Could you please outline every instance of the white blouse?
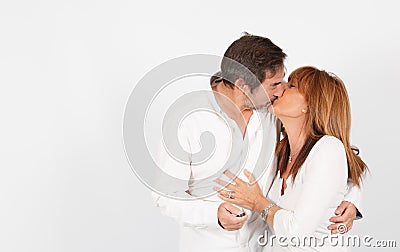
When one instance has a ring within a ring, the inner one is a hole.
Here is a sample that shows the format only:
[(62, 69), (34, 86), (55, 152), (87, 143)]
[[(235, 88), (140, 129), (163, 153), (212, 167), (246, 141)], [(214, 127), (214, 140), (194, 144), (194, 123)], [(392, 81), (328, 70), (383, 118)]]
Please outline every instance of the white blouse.
[[(336, 240), (331, 241), (328, 237), (331, 231), (326, 228), (330, 225), (329, 218), (334, 216), (334, 211), (344, 198), (346, 192), (348, 173), (346, 154), (342, 142), (338, 139), (332, 136), (324, 136), (315, 144), (298, 173), (293, 183), (291, 174), (286, 180), (287, 186), (282, 196), (281, 191), (283, 180), (278, 172), (267, 197), (283, 209), (277, 211), (274, 217), (274, 223), (272, 231), (276, 238), (273, 247), (273, 251), (348, 251), (346, 247), (342, 246), (335, 246)], [(343, 237), (339, 236), (338, 238), (339, 242)]]

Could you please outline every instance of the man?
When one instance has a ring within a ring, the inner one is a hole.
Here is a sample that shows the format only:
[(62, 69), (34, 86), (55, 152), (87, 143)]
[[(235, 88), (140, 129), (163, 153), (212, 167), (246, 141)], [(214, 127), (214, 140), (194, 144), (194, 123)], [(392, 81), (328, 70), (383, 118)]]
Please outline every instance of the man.
[[(221, 78), (212, 81), (212, 89), (215, 93), (212, 97), (206, 99), (219, 115), (215, 117), (198, 113), (185, 123), (181, 125), (179, 137), (184, 148), (190, 152), (181, 166), (175, 166), (166, 158), (166, 154), (160, 154), (160, 164), (162, 169), (178, 171), (180, 177), (186, 184), (186, 188), (173, 188), (176, 195), (188, 194), (192, 197), (190, 201), (167, 198), (153, 193), (154, 203), (161, 209), (162, 213), (177, 220), (180, 226), (180, 251), (259, 251), (263, 248), (257, 243), (258, 236), (263, 234), (265, 227), (260, 217), (254, 213), (240, 209), (228, 203), (224, 203), (214, 195), (210, 194), (208, 190), (213, 188), (213, 180), (222, 176), (221, 170), (228, 169), (239, 169), (234, 171), (238, 176), (243, 178), (241, 171), (244, 167), (254, 173), (265, 195), (275, 175), (274, 151), (276, 143), (279, 139), (280, 123), (267, 109), (270, 104), (283, 93), (285, 86), (282, 82), (285, 74), (284, 67), (285, 53), (267, 38), (246, 34), (231, 44), (225, 53), (221, 65)], [(192, 157), (203, 147), (199, 139), (201, 133), (209, 130), (213, 131), (217, 142), (214, 155), (205, 163), (197, 164)], [(334, 222), (346, 222), (350, 228), (356, 214), (356, 209), (351, 202), (358, 206), (357, 189), (350, 185), (350, 189), (346, 197), (346, 201), (338, 207), (338, 214), (345, 213), (340, 217)], [(241, 68), (243, 66), (248, 70), (250, 74)], [(332, 230), (337, 226), (332, 225)]]

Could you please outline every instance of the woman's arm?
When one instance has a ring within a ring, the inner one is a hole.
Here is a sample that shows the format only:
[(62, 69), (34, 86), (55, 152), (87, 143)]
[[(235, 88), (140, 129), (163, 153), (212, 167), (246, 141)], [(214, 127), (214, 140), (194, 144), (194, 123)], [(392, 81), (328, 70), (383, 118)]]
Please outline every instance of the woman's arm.
[(347, 161), (345, 151), (341, 141), (333, 137), (327, 137), (320, 140), (321, 142), (318, 143), (309, 163), (303, 167), (302, 186), (302, 192), (298, 199), (298, 203), (293, 211), (282, 209), (277, 210), (274, 215), (270, 220), (276, 235), (293, 236), (302, 236), (314, 233), (320, 222), (329, 219), (330, 216), (327, 216), (327, 209), (334, 207), (341, 202), (344, 196), (348, 174), (347, 173)]
[[(274, 228), (277, 235), (290, 236), (297, 235), (301, 236), (307, 234), (313, 233), (321, 221), (330, 217), (325, 215), (327, 209), (332, 207), (332, 201), (337, 198), (337, 205), (342, 201), (347, 179), (347, 163), (345, 151), (341, 141), (333, 137), (327, 137), (320, 140), (316, 145), (310, 160), (307, 165), (303, 167), (303, 186), (301, 195), (298, 198), (298, 203), (295, 209), (291, 211), (283, 209), (278, 206), (271, 207), (266, 220), (270, 226)], [(257, 212), (259, 213), (272, 203), (264, 197), (258, 183), (246, 183), (237, 178), (233, 178), (235, 184), (226, 185), (226, 189), (234, 191), (233, 198), (228, 198), (228, 191), (219, 189), (221, 198), (227, 201)], [(254, 179), (248, 171), (244, 171), (250, 182)], [(225, 186), (226, 182), (218, 180), (218, 183)], [(228, 172), (227, 175), (231, 177), (234, 175)]]

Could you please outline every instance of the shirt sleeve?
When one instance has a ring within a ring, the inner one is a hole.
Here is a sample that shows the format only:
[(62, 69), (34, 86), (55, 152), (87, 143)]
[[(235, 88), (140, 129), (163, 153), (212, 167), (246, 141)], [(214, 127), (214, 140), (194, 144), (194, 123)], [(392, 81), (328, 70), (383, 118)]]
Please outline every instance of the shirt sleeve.
[(357, 209), (357, 214), (356, 219), (360, 219), (363, 218), (362, 212), (362, 190), (350, 180), (348, 180), (347, 184), (347, 188), (344, 200), (345, 201), (351, 202)]
[(296, 177), (296, 180), (301, 178), (301, 186), (302, 190), (299, 196), (297, 204), (293, 211), (281, 209), (276, 212), (274, 218), (273, 228), (277, 236), (281, 235), (287, 237), (295, 236), (300, 237), (312, 234), (317, 230), (319, 224), (323, 221), (328, 219), (327, 212), (342, 201), (346, 189), (347, 173), (347, 164), (345, 151), (342, 142), (336, 138), (332, 137), (324, 137), (318, 141), (309, 155), (310, 161), (302, 166), (302, 178)]
[(218, 208), (221, 202), (212, 201), (208, 201), (203, 199), (185, 200), (178, 200), (161, 196), (153, 192), (152, 191), (153, 202), (160, 210), (163, 215), (168, 216), (172, 218), (177, 221), (180, 225), (187, 226), (202, 228), (219, 228), (217, 214)]
[[(159, 208), (163, 215), (173, 218), (180, 225), (201, 228), (209, 227), (219, 228), (217, 216), (217, 211), (221, 201), (212, 200), (205, 198), (200, 199), (192, 196), (189, 192), (189, 182), (191, 178), (191, 153), (189, 140), (182, 129), (179, 136), (179, 143), (183, 149), (187, 152), (187, 155), (181, 156), (182, 160), (178, 161), (172, 157), (163, 144), (160, 145), (156, 158), (159, 167), (164, 173), (168, 174), (174, 178), (178, 178), (178, 180), (165, 179), (158, 177), (157, 179), (158, 188), (162, 188), (163, 196), (160, 193), (152, 192), (152, 197), (154, 205)], [(171, 181), (176, 181), (172, 183)]]

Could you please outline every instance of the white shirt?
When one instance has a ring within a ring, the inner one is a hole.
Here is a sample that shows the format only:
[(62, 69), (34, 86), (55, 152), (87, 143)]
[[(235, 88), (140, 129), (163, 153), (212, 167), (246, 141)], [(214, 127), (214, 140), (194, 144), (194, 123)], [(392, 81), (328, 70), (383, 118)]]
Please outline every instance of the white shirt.
[[(172, 176), (180, 178), (182, 183), (164, 185), (163, 192), (168, 191), (168, 196), (186, 198), (187, 200), (178, 200), (152, 193), (153, 200), (156, 206), (160, 208), (162, 214), (174, 218), (180, 225), (180, 251), (227, 251), (231, 252), (240, 251), (260, 251), (264, 248), (257, 243), (259, 235), (263, 234), (266, 227), (258, 214), (247, 211), (248, 217), (247, 223), (238, 231), (225, 231), (217, 224), (217, 210), (222, 201), (213, 193), (214, 181), (218, 177), (228, 180), (221, 173), (226, 169), (231, 169), (235, 172), (245, 168), (254, 173), (264, 193), (267, 193), (276, 173), (275, 148), (277, 139), (279, 139), (278, 128), (280, 124), (274, 115), (267, 113), (254, 112), (250, 119), (244, 140), (241, 131), (235, 122), (226, 116), (217, 104), (214, 95), (205, 95), (202, 99), (207, 105), (212, 107), (216, 113), (199, 112), (191, 114), (180, 125), (178, 132), (180, 146), (188, 152), (182, 163), (169, 157), (162, 145), (158, 159), (162, 170)], [(215, 138), (215, 148), (212, 157), (202, 164), (193, 164), (194, 157), (201, 150), (202, 144), (200, 140), (200, 134), (209, 130)], [(357, 192), (351, 195), (357, 200), (359, 196)], [(238, 177), (246, 179), (241, 171)], [(353, 198), (348, 200), (358, 206)]]
[[(299, 171), (293, 183), (291, 174), (286, 180), (287, 186), (282, 196), (281, 191), (283, 180), (278, 172), (267, 197), (277, 204), (281, 209), (276, 212), (274, 218), (274, 224), (272, 230), (276, 237), (286, 237), (289, 246), (280, 246), (279, 242), (275, 242), (273, 251), (347, 251), (345, 247), (335, 246), (326, 238), (330, 235), (330, 231), (326, 227), (330, 225), (329, 218), (333, 216), (337, 207), (344, 199), (347, 188), (348, 169), (346, 155), (344, 147), (340, 140), (332, 136), (324, 136), (315, 144)], [(306, 237), (310, 239), (315, 237), (316, 246), (311, 247), (306, 244), (291, 246), (290, 241), (304, 240)], [(322, 241), (324, 236), (326, 239), (324, 243)]]

